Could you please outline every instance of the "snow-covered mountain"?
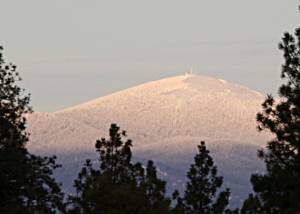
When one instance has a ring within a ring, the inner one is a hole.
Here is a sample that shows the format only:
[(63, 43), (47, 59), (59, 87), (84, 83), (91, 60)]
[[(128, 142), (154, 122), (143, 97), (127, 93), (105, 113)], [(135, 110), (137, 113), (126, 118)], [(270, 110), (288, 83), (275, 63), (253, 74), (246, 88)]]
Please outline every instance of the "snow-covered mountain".
[(85, 158), (97, 158), (94, 149), (95, 139), (107, 136), (110, 123), (116, 123), (123, 129), (127, 131), (128, 135), (133, 141), (133, 150), (135, 158), (141, 161), (151, 159), (155, 161), (161, 171), (162, 176), (166, 176), (171, 186), (181, 189), (184, 182), (185, 174), (193, 160), (197, 145), (202, 140), (206, 141), (208, 149), (210, 149), (221, 173), (225, 178), (225, 184), (231, 188), (233, 193), (233, 201), (236, 205), (250, 190), (249, 175), (262, 168), (262, 164), (256, 157), (257, 148), (263, 146), (269, 136), (257, 132), (255, 117), (264, 98), (262, 94), (239, 85), (223, 80), (203, 76), (187, 74), (147, 83), (84, 103), (58, 112), (50, 113), (35, 113), (29, 116), (28, 122), (31, 135), (29, 147), (31, 151), (41, 154), (56, 154), (64, 166), (56, 175), (63, 181), (66, 188), (70, 188), (70, 182), (78, 172)]

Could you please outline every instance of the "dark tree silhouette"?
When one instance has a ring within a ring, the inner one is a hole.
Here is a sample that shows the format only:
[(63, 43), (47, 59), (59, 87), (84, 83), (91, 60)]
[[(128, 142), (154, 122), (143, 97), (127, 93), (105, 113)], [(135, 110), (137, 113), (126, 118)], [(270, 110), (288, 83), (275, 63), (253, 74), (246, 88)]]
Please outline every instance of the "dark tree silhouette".
[(154, 161), (149, 160), (146, 169), (146, 174), (143, 179), (141, 183), (141, 187), (142, 189), (145, 193), (147, 200), (151, 207), (151, 209), (157, 210), (156, 214), (157, 213), (169, 213), (170, 207), (170, 200), (165, 196), (166, 190), (166, 182), (158, 178), (156, 168), (153, 162)]
[(60, 190), (60, 186), (55, 181), (52, 177), (53, 169), (59, 166), (55, 163), (55, 158), (42, 157), (30, 154), (26, 148), (26, 144), (28, 140), (28, 135), (25, 130), (26, 124), (25, 114), (31, 113), (32, 109), (29, 105), (30, 98), (17, 84), (20, 78), (15, 65), (11, 64), (6, 64), (3, 58), (2, 51), (2, 47), (0, 47), (0, 173), (0, 213), (55, 213), (59, 210), (64, 211), (63, 199), (63, 195)]
[(107, 141), (104, 137), (96, 142), (96, 149), (99, 154), (99, 169), (94, 169), (90, 160), (87, 160), (78, 177), (75, 181), (75, 187), (78, 193), (74, 196), (70, 196), (70, 213), (96, 213), (115, 214), (119, 213), (128, 214), (168, 213), (170, 208), (170, 200), (165, 197), (165, 182), (159, 179), (156, 174), (156, 169), (152, 161), (149, 161), (146, 169), (146, 173), (141, 163), (132, 163), (131, 159), (132, 155), (131, 150), (132, 144), (131, 140), (125, 139), (126, 135), (126, 131), (120, 131), (120, 129), (116, 124), (112, 124), (109, 131), (110, 138)]
[[(283, 214), (300, 213), (300, 135), (300, 27), (295, 32), (294, 36), (286, 32), (278, 48), (283, 51), (283, 55), (285, 60), (282, 69), (281, 77), (287, 81), (279, 88), (279, 100), (275, 100), (270, 94), (262, 105), (263, 111), (257, 114), (257, 120), (259, 124), (259, 130), (267, 130), (274, 134), (274, 139), (267, 143), (267, 149), (259, 151), (259, 157), (265, 161), (267, 171), (265, 175), (255, 174), (250, 178), (256, 195), (246, 200), (244, 206), (244, 210), (249, 209), (256, 211), (247, 213), (278, 213)], [(250, 206), (253, 203), (254, 208)]]
[(255, 196), (252, 194), (250, 194), (247, 200), (246, 199), (241, 210), (240, 211), (241, 214), (254, 214), (261, 213), (261, 205), (259, 200), (257, 196)]
[(218, 214), (225, 213), (225, 211), (229, 213), (229, 210), (226, 211), (226, 208), (229, 202), (229, 197), (230, 193), (229, 189), (227, 189), (218, 193), (219, 189), (222, 185), (223, 181), (222, 177), (217, 175), (217, 167), (215, 166), (212, 158), (209, 153), (203, 141), (198, 147), (199, 153), (195, 156), (194, 160), (194, 164), (192, 164), (188, 173), (187, 174), (188, 181), (186, 185), (186, 189), (183, 198), (180, 197), (178, 191), (173, 192), (173, 197), (177, 202), (177, 203), (174, 209), (174, 213), (183, 214)]

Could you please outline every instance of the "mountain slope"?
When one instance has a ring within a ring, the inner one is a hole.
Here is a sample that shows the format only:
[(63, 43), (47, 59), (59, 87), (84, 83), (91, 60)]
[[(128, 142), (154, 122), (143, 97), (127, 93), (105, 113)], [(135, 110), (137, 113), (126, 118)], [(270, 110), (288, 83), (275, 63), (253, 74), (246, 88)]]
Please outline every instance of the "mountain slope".
[[(168, 173), (170, 181), (177, 186), (182, 184), (185, 174), (196, 150), (196, 146), (201, 140), (205, 140), (219, 167), (225, 176), (228, 184), (233, 190), (237, 201), (249, 191), (249, 176), (256, 170), (261, 170), (262, 166), (258, 162), (256, 156), (256, 149), (268, 139), (267, 135), (259, 134), (256, 129), (255, 115), (259, 110), (264, 97), (259, 93), (239, 85), (222, 80), (209, 77), (194, 75), (183, 75), (151, 82), (96, 99), (89, 102), (53, 113), (35, 113), (28, 118), (31, 135), (30, 149), (34, 152), (45, 154), (55, 153), (65, 162), (72, 164), (78, 161), (77, 166), (83, 159), (91, 156), (95, 158), (94, 145), (96, 139), (107, 135), (110, 124), (115, 122), (123, 129), (128, 131), (129, 137), (133, 140), (135, 157), (140, 160), (153, 159), (161, 167), (162, 175)], [(68, 167), (71, 177), (78, 172), (79, 168)], [(66, 178), (62, 173), (66, 172), (65, 168), (58, 176)]]

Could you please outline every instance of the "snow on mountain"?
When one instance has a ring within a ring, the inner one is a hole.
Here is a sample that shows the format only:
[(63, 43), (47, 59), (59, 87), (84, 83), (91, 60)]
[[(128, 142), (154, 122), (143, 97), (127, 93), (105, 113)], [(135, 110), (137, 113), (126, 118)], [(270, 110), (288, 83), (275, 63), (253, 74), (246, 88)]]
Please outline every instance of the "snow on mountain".
[(249, 175), (258, 170), (263, 170), (262, 165), (256, 157), (257, 148), (263, 146), (269, 137), (265, 134), (258, 133), (256, 129), (256, 113), (261, 109), (260, 105), (264, 99), (263, 95), (247, 88), (227, 81), (204, 76), (188, 74), (164, 79), (144, 84), (106, 96), (54, 113), (34, 113), (28, 117), (29, 131), (31, 135), (29, 147), (34, 152), (42, 154), (57, 154), (61, 163), (66, 163), (63, 169), (59, 171), (57, 176), (63, 181), (74, 177), (77, 173), (85, 158), (91, 157), (96, 158), (94, 150), (95, 139), (107, 136), (108, 130), (111, 123), (117, 123), (120, 127), (128, 132), (129, 138), (133, 139), (134, 151), (134, 156), (139, 160), (151, 159), (155, 161), (164, 175), (169, 179), (170, 184), (180, 189), (189, 166), (192, 162), (197, 146), (201, 140), (205, 140), (222, 173), (225, 178), (226, 184), (232, 188), (234, 204), (238, 204), (240, 198), (244, 197), (250, 190)]

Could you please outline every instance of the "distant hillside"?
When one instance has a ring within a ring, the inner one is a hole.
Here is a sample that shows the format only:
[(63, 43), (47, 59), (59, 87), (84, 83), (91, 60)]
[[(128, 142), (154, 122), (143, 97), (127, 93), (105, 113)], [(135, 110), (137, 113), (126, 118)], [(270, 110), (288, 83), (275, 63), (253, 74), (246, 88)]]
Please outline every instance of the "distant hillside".
[(134, 144), (134, 157), (140, 160), (153, 159), (160, 168), (162, 176), (167, 176), (171, 186), (182, 187), (185, 175), (196, 151), (196, 146), (201, 140), (205, 140), (226, 180), (226, 184), (231, 187), (234, 195), (233, 200), (235, 204), (250, 191), (250, 184), (249, 180), (250, 174), (257, 170), (262, 170), (262, 165), (256, 157), (256, 150), (267, 141), (268, 136), (257, 132), (255, 117), (264, 98), (260, 93), (230, 82), (209, 77), (188, 74), (164, 79), (144, 84), (106, 96), (54, 113), (35, 113), (29, 116), (29, 130), (31, 134), (31, 142), (28, 147), (34, 152), (41, 154), (57, 154), (61, 163), (66, 163), (63, 170), (59, 171), (57, 177), (63, 180), (68, 190), (71, 185), (70, 181), (77, 173), (85, 158), (91, 157), (95, 158), (94, 145), (96, 139), (107, 135), (110, 124), (115, 122), (123, 129), (127, 131)]

